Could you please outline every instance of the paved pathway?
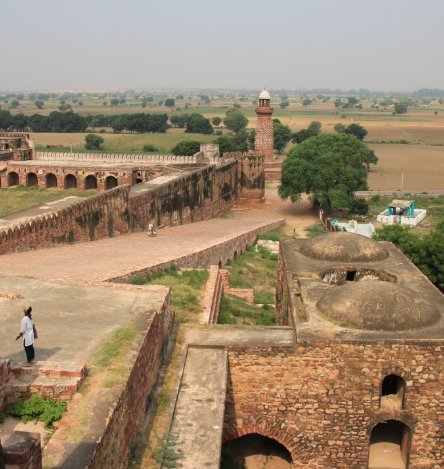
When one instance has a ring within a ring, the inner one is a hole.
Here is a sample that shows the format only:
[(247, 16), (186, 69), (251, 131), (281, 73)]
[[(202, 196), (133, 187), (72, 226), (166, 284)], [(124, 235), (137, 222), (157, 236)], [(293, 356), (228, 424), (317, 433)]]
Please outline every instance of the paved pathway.
[(231, 238), (236, 234), (262, 225), (264, 221), (229, 219), (214, 219), (206, 221), (159, 230), (156, 238), (147, 237), (147, 233), (137, 233), (111, 238), (48, 249), (11, 254), (1, 256), (0, 263), (0, 273), (11, 275), (19, 275), (47, 279), (69, 279), (91, 281), (103, 281), (110, 278), (114, 278), (126, 273), (139, 270), (184, 256), (209, 247)]

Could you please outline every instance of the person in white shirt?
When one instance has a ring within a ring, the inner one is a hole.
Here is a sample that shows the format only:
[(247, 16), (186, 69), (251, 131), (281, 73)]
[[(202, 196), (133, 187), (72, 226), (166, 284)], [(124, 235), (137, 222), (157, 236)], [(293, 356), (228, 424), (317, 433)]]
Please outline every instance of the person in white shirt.
[(33, 345), (34, 341), (34, 327), (31, 314), (32, 310), (32, 306), (28, 306), (23, 308), (24, 316), (21, 321), (21, 325), (20, 334), (16, 338), (17, 341), (20, 337), (24, 337), (22, 341), (26, 353), (27, 361), (23, 366), (28, 367), (35, 363), (34, 358), (35, 358), (35, 354)]

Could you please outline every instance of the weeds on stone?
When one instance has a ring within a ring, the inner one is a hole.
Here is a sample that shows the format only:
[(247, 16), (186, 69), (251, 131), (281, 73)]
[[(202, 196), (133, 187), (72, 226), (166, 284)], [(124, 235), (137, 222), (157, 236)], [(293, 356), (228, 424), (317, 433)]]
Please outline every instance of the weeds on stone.
[(155, 431), (154, 433), (158, 441), (156, 446), (152, 453), (152, 457), (157, 463), (161, 463), (163, 467), (172, 468), (182, 467), (184, 466), (178, 461), (185, 458), (179, 451), (176, 447), (178, 446), (178, 438), (176, 435), (169, 433), (164, 433), (161, 439)]
[(26, 423), (31, 420), (39, 420), (45, 423), (46, 427), (51, 427), (53, 422), (60, 420), (67, 409), (67, 402), (63, 400), (57, 401), (50, 399), (44, 399), (34, 394), (29, 400), (24, 401), (18, 398), (17, 402), (8, 409), (9, 414), (16, 417), (20, 417), (23, 423)]

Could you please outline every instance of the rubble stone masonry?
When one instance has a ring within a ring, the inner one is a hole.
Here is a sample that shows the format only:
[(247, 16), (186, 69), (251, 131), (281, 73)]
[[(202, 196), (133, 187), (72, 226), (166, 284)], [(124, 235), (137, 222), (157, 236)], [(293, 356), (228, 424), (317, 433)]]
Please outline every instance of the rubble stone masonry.
[[(442, 388), (444, 377), (444, 341), (405, 343), (400, 340), (369, 343), (354, 341), (324, 341), (300, 342), (294, 347), (228, 347), (229, 367), (224, 433), (224, 442), (248, 433), (259, 433), (275, 439), (284, 445), (292, 455), (294, 468), (318, 469), (337, 468), (367, 468), (371, 430), (377, 423), (390, 419), (402, 420), (411, 430), (409, 469), (436, 469), (444, 467), (444, 398)], [(392, 373), (404, 378), (406, 384), (403, 410), (384, 410), (380, 408), (382, 379)]]

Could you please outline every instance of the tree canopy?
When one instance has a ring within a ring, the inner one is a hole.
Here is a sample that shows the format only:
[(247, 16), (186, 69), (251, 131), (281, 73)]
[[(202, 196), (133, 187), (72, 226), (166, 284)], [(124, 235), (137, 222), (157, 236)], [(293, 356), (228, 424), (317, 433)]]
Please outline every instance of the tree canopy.
[(398, 114), (402, 114), (407, 113), (408, 107), (406, 104), (400, 103), (396, 103), (394, 107), (395, 107), (395, 112)]
[(90, 150), (95, 149), (100, 149), (101, 146), (104, 142), (104, 138), (98, 135), (94, 134), (88, 134), (85, 138), (85, 148)]
[(341, 123), (339, 123), (334, 126), (334, 130), (338, 133), (344, 133), (349, 135), (353, 135), (357, 138), (362, 141), (368, 133), (368, 131), (362, 126), (360, 124), (354, 123), (347, 126)]
[(182, 141), (176, 144), (171, 150), (174, 155), (179, 156), (191, 156), (200, 151), (200, 142), (195, 140), (185, 140), (187, 141)]
[(281, 154), (286, 147), (292, 136), (292, 132), (288, 125), (283, 125), (280, 123), (273, 123), (274, 148), (276, 150)]
[(248, 125), (248, 120), (242, 112), (234, 108), (230, 108), (226, 110), (226, 115), (223, 121), (225, 127), (237, 133), (243, 129)]
[(165, 100), (165, 106), (172, 108), (175, 107), (175, 100), (171, 98), (169, 98)]
[(283, 199), (289, 198), (294, 202), (298, 201), (304, 193), (313, 195), (314, 199), (329, 208), (336, 209), (347, 204), (354, 196), (354, 191), (367, 190), (367, 173), (364, 163), (368, 154), (368, 147), (353, 136), (344, 134), (323, 134), (308, 139), (291, 149), (283, 163), (281, 173), (281, 183), (278, 189), (279, 196)]
[(192, 113), (189, 117), (186, 123), (186, 128), (185, 132), (188, 133), (212, 134), (214, 130), (209, 120), (202, 115), (198, 113)]

